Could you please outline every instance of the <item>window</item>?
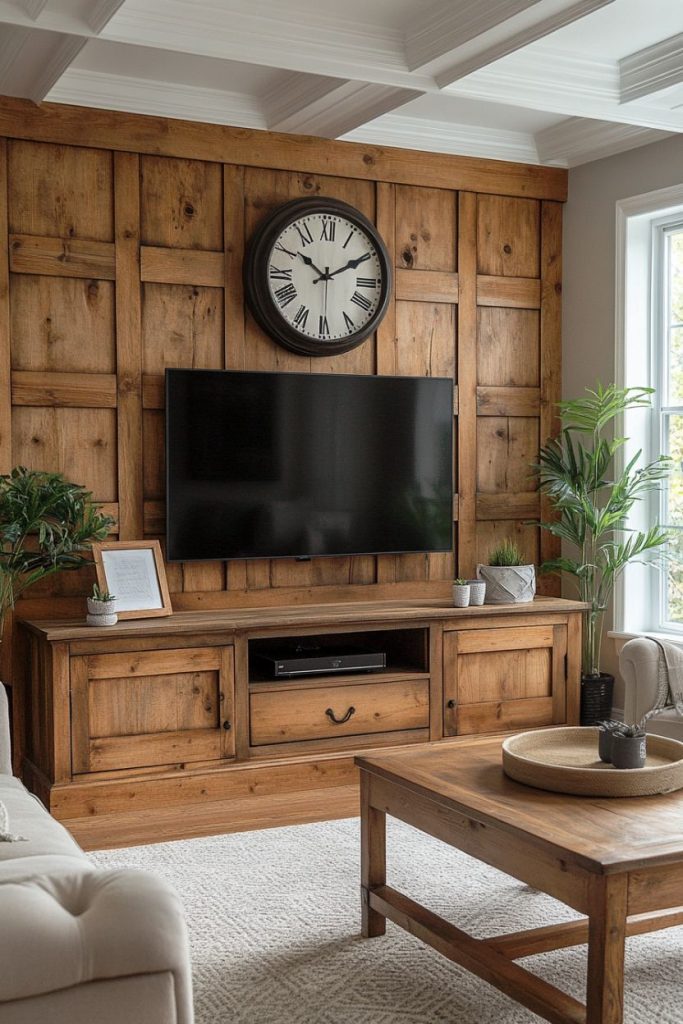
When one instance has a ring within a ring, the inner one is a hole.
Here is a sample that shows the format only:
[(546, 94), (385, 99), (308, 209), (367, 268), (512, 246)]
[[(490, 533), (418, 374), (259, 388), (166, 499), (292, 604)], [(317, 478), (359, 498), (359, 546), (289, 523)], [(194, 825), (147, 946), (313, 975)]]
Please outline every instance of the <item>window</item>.
[(683, 638), (683, 186), (617, 203), (617, 356), (616, 381), (622, 386), (648, 385), (654, 388), (652, 411), (636, 410), (626, 414), (622, 433), (629, 439), (623, 453), (624, 464), (642, 448), (642, 461), (651, 461), (660, 453), (671, 455), (675, 465), (669, 483), (647, 500), (637, 503), (628, 525), (645, 530), (656, 521), (670, 528), (674, 535), (668, 558), (653, 557), (660, 567), (632, 565), (624, 572), (615, 595), (615, 627), (617, 631), (670, 633)]

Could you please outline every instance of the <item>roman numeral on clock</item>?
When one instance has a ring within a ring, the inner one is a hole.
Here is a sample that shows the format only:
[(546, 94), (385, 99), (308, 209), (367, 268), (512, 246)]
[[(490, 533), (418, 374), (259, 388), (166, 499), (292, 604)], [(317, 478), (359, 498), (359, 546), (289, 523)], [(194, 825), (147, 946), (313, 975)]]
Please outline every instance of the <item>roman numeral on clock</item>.
[(348, 315), (344, 310), (343, 312), (343, 316), (345, 324), (348, 330), (352, 332), (356, 330), (356, 326), (354, 322)]
[(285, 307), (297, 297), (297, 291), (293, 284), (290, 283), (281, 287), (274, 292), (276, 298), (281, 308)]
[(291, 281), (293, 271), (291, 268), (281, 269), (272, 264), (271, 263), (269, 270), (269, 275), (271, 279), (276, 280)]
[(297, 259), (297, 254), (283, 246), (281, 242), (277, 242), (274, 247), (274, 249), (287, 255), (292, 259)]
[(329, 337), (330, 332), (328, 322), (326, 316), (320, 316), (319, 319), (319, 333), (318, 331), (320, 337)]
[(295, 315), (293, 321), (294, 325), (301, 330), (305, 329), (310, 310), (302, 304)]
[(323, 220), (321, 230), (320, 241), (324, 240), (334, 242), (335, 240), (336, 225), (334, 221), (330, 220)]
[(377, 279), (373, 278), (357, 277), (356, 282), (357, 287), (360, 288), (376, 289), (378, 285)]
[(303, 247), (313, 242), (313, 237), (307, 224), (305, 222), (301, 225), (295, 223), (294, 226), (300, 237), (301, 241)]
[(372, 303), (367, 297), (363, 295), (356, 291), (352, 297), (350, 301), (358, 306), (366, 312), (371, 309)]
[(353, 231), (350, 231), (345, 241), (342, 246), (344, 250), (348, 244), (353, 236)]

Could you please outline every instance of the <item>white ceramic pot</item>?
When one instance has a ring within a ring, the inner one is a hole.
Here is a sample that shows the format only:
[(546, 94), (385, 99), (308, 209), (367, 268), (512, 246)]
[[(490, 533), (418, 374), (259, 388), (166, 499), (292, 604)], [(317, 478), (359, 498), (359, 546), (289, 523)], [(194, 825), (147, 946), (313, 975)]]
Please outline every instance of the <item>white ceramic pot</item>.
[(483, 605), (485, 600), (487, 586), (484, 580), (477, 579), (467, 580), (470, 587), (470, 605)]
[(462, 585), (454, 584), (453, 587), (453, 605), (456, 607), (468, 607), (470, 603), (470, 588), (469, 584)]
[(118, 617), (116, 613), (109, 614), (96, 615), (90, 614), (86, 615), (86, 621), (87, 625), (95, 627), (112, 626), (117, 623)]
[(477, 576), (486, 582), (486, 604), (524, 603), (533, 601), (536, 590), (535, 565), (507, 566), (493, 566), (478, 564), (477, 569)]
[(87, 624), (93, 626), (107, 626), (116, 624), (118, 617), (116, 613), (116, 600), (108, 601), (103, 601), (88, 597), (87, 602), (88, 614), (86, 618)]

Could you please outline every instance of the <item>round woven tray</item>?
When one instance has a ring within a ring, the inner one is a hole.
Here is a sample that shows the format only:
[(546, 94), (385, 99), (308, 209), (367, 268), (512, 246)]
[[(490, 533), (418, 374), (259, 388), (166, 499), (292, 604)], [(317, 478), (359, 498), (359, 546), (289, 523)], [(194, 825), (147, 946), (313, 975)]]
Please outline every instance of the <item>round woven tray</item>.
[(517, 781), (541, 789), (583, 796), (622, 797), (646, 796), (671, 792), (683, 787), (683, 743), (666, 737), (647, 735), (647, 763), (642, 769), (616, 769), (600, 761), (598, 755), (598, 729), (591, 727), (563, 727), (535, 730), (518, 734), (505, 740), (502, 747), (503, 768), (506, 774)]

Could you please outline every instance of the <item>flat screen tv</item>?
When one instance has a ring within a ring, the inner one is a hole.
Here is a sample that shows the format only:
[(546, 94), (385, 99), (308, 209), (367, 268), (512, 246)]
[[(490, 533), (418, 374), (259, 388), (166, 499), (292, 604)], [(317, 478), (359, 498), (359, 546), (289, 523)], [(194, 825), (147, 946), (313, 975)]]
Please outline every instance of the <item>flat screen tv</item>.
[(428, 378), (170, 369), (166, 371), (167, 557), (171, 560), (214, 560), (417, 552), (450, 550), (452, 545), (453, 445), (453, 380)]

